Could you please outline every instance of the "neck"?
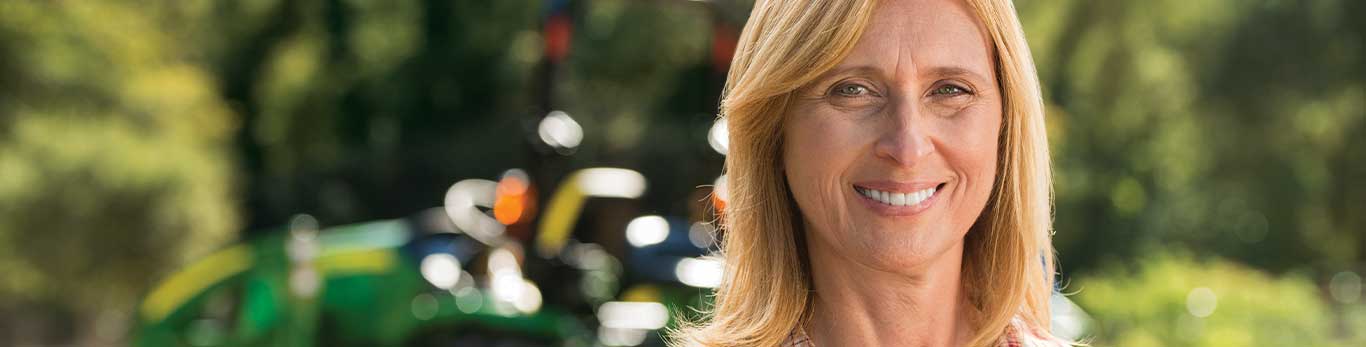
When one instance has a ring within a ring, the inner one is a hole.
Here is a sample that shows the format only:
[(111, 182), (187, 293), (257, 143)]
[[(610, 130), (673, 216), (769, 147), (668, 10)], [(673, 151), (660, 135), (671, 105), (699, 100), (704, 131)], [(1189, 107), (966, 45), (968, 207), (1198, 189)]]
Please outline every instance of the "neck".
[(817, 346), (963, 346), (971, 337), (970, 308), (960, 280), (962, 259), (962, 242), (931, 262), (895, 272), (873, 268), (852, 260), (828, 248), (813, 244), (809, 252), (814, 288), (814, 318), (807, 328)]

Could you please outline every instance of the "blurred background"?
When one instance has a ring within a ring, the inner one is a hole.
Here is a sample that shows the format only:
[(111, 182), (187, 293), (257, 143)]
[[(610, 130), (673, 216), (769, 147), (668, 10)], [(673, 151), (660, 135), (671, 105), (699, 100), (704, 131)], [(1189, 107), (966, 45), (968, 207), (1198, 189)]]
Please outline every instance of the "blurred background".
[[(662, 345), (659, 334), (702, 307), (719, 277), (720, 259), (708, 257), (726, 199), (718, 180), (725, 153), (725, 128), (713, 125), (728, 62), (753, 1), (613, 0), (342, 0), (40, 1), (0, 1), (0, 344), (15, 346), (405, 345), (566, 346)], [(1366, 346), (1366, 299), (1362, 299), (1366, 244), (1366, 3), (1351, 0), (1145, 1), (1017, 0), (1046, 96), (1056, 183), (1056, 236), (1062, 276), (1053, 311), (1056, 331), (1101, 346)]]

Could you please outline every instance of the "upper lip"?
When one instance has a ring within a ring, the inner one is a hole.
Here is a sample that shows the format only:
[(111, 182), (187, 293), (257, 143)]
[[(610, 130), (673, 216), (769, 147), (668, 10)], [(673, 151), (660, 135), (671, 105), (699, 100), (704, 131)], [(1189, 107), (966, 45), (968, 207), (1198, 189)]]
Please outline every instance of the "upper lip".
[(929, 188), (936, 187), (946, 182), (941, 180), (926, 180), (904, 181), (877, 180), (875, 181), (864, 181), (854, 182), (853, 185), (860, 188), (871, 189), (881, 191), (901, 193), (909, 193), (921, 191)]

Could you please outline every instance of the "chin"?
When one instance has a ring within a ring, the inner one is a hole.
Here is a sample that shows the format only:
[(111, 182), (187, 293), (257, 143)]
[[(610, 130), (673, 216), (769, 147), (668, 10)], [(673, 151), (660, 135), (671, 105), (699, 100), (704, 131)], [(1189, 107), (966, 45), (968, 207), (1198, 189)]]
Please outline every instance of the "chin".
[(946, 235), (949, 230), (912, 230), (908, 233), (905, 227), (897, 228), (877, 227), (857, 234), (857, 239), (846, 240), (845, 247), (840, 251), (853, 260), (879, 270), (895, 272), (924, 267), (948, 256), (949, 251), (955, 249), (961, 250), (963, 239), (962, 234)]

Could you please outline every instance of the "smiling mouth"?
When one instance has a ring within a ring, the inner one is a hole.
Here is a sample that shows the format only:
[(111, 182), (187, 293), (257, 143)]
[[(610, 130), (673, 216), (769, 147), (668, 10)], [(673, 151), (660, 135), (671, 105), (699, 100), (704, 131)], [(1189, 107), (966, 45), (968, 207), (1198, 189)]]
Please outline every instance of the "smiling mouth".
[(868, 198), (886, 205), (898, 207), (909, 206), (914, 206), (923, 202), (934, 196), (938, 191), (944, 187), (945, 183), (940, 183), (939, 185), (912, 192), (891, 192), (856, 186), (853, 187), (858, 193)]

